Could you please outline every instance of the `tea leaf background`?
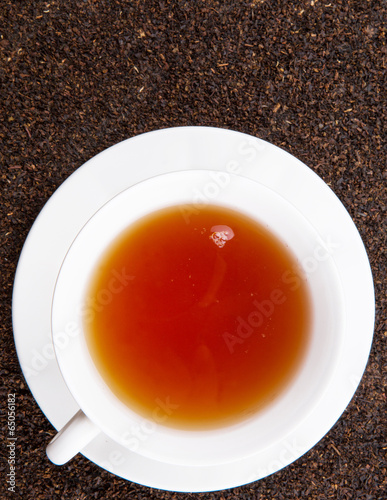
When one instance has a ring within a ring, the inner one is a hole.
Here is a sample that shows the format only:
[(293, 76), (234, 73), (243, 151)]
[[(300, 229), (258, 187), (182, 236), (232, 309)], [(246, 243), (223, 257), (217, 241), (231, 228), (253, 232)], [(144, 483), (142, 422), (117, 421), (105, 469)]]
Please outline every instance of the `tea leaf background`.
[[(17, 394), (17, 474), (15, 495), (6, 489), (7, 455), (3, 430), (2, 498), (65, 499), (255, 499), (383, 499), (386, 491), (385, 376), (385, 264), (385, 215), (386, 3), (382, 0), (324, 0), (279, 1), (275, 0), (225, 1), (146, 0), (20, 1), (0, 0), (0, 93), (1, 269), (1, 403), (6, 409), (7, 393)], [(234, 129), (266, 140), (295, 155), (321, 176), (341, 199), (357, 226), (365, 244), (375, 280), (377, 311), (374, 342), (366, 372), (350, 405), (331, 431), (309, 452), (282, 471), (249, 485), (221, 492), (194, 494), (165, 492), (130, 483), (103, 470), (80, 455), (61, 468), (52, 465), (45, 456), (45, 446), (55, 432), (35, 402), (22, 375), (14, 346), (11, 319), (11, 293), (18, 257), (32, 223), (53, 192), (85, 161), (117, 142), (151, 130), (182, 125), (205, 125)], [(2, 429), (6, 429), (6, 412), (2, 413)]]

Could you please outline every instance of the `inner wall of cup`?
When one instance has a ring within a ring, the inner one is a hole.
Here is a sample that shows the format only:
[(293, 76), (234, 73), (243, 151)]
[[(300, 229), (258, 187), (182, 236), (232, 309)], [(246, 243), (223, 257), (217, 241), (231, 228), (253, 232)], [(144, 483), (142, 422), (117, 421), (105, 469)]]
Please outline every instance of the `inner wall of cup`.
[[(206, 433), (176, 430), (153, 423), (155, 431), (138, 453), (172, 462), (195, 463), (227, 461), (238, 455), (245, 455), (278, 439), (289, 431), (317, 401), (333, 370), (337, 354), (338, 341), (342, 320), (335, 312), (340, 301), (339, 293), (340, 285), (335, 280), (335, 272), (330, 255), (323, 259), (323, 251), (316, 252), (316, 248), (323, 248), (324, 244), (302, 215), (276, 194), (254, 182), (238, 177), (222, 189), (216, 198), (207, 200), (207, 203), (233, 208), (264, 223), (290, 247), (306, 270), (305, 277), (308, 281), (314, 305), (314, 318), (311, 339), (307, 355), (292, 385), (276, 402), (261, 413), (242, 424)], [(209, 171), (167, 174), (140, 184), (117, 196), (94, 216), (77, 237), (64, 262), (55, 293), (53, 311), (53, 324), (54, 332), (72, 322), (81, 329), (81, 317), (79, 304), (83, 299), (94, 264), (110, 242), (126, 227), (142, 216), (163, 207), (194, 202), (200, 207), (197, 191), (209, 181)], [(128, 433), (128, 418), (135, 423), (144, 421), (119, 401), (104, 384), (88, 352), (86, 342), (82, 334), (74, 337), (74, 348), (70, 355), (68, 350), (57, 351), (58, 361), (66, 382), (81, 408), (112, 438), (125, 445), (122, 436)], [(79, 387), (80, 372), (74, 366), (74, 356), (82, 366), (83, 374), (88, 380), (84, 387)], [(74, 281), (80, 284), (69, 300), (69, 288)], [(111, 404), (111, 411), (107, 413), (101, 406)], [(320, 259), (313, 267), (311, 263), (317, 254)], [(207, 451), (203, 458), (203, 445)]]

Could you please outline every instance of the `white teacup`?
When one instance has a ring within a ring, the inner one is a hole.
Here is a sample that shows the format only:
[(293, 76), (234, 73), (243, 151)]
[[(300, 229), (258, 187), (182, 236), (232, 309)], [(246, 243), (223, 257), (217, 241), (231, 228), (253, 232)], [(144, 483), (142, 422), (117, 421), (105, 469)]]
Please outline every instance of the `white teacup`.
[[(332, 377), (342, 344), (344, 315), (341, 287), (330, 250), (305, 217), (292, 205), (272, 190), (252, 180), (223, 171), (191, 170), (160, 175), (134, 185), (116, 196), (105, 205), (90, 219), (77, 236), (66, 255), (58, 276), (52, 304), (52, 332), (54, 344), (57, 334), (66, 335), (69, 340), (65, 348), (56, 348), (56, 355), (64, 380), (81, 409), (47, 446), (47, 455), (53, 463), (63, 464), (83, 448), (101, 431), (118, 443), (134, 452), (156, 460), (182, 465), (219, 464), (246, 457), (284, 438), (300, 424), (318, 403)], [(307, 352), (292, 382), (271, 404), (245, 420), (230, 426), (206, 430), (183, 430), (165, 426), (157, 411), (152, 419), (145, 419), (118, 399), (111, 391), (98, 371), (88, 349), (83, 329), (82, 306), (88, 284), (96, 263), (107, 247), (123, 230), (142, 217), (164, 207), (193, 204), (199, 209), (207, 204), (228, 207), (239, 211), (264, 224), (290, 248), (304, 271), (311, 295), (313, 320)]]

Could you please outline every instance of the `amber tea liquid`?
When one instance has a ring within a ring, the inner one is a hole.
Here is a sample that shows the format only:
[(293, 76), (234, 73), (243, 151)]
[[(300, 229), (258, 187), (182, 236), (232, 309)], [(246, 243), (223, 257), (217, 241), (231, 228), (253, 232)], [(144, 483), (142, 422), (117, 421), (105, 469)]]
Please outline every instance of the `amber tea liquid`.
[(87, 292), (84, 322), (87, 342), (95, 363), (111, 390), (125, 403), (140, 414), (168, 426), (190, 429), (212, 428), (234, 423), (253, 414), (273, 400), (285, 389), (296, 372), (306, 350), (310, 332), (311, 318), (310, 298), (306, 282), (295, 273), (297, 262), (291, 252), (270, 230), (251, 218), (228, 208), (209, 206), (199, 209), (176, 206), (160, 210), (139, 220), (117, 237), (100, 260)]

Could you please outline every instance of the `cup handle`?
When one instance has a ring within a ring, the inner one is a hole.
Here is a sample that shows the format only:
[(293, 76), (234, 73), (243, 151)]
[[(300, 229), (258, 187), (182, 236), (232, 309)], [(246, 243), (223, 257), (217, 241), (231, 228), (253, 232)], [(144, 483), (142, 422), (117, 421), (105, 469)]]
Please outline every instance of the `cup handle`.
[(84, 414), (82, 410), (79, 410), (56, 435), (50, 442), (46, 449), (46, 453), (51, 462), (57, 465), (63, 465), (76, 455), (80, 451), (100, 432), (100, 429)]

